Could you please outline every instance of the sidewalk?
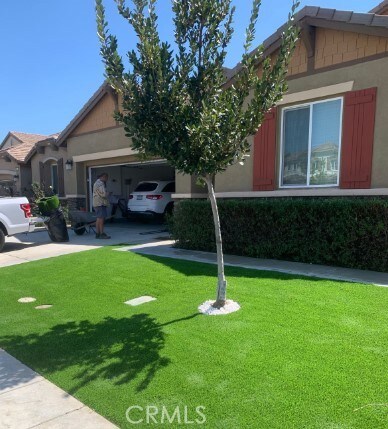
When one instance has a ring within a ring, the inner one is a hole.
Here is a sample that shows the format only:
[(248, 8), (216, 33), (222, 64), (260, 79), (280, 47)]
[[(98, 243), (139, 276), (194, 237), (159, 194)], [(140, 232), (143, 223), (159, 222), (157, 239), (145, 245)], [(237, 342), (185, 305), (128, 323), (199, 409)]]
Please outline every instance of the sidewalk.
[(117, 427), (86, 406), (27, 367), (0, 348), (0, 429), (28, 429), (32, 428), (45, 429), (113, 429)]
[(0, 267), (4, 267), (38, 260), (53, 257), (99, 248), (105, 246), (110, 246), (124, 243), (128, 244), (133, 243), (137, 244), (156, 240), (161, 238), (164, 239), (169, 235), (165, 232), (166, 227), (162, 225), (151, 225), (143, 224), (129, 223), (123, 225), (109, 224), (106, 228), (107, 233), (111, 236), (111, 240), (96, 240), (94, 233), (86, 233), (81, 236), (76, 235), (72, 230), (69, 230), (69, 235), (70, 241), (65, 243), (55, 243), (51, 241), (46, 230), (39, 231), (27, 234), (21, 234), (11, 237), (7, 237), (5, 246), (3, 251), (0, 255)]
[[(258, 259), (247, 257), (229, 255), (225, 255), (225, 265), (252, 269), (257, 270), (280, 272), (290, 274), (344, 281), (371, 284), (383, 287), (388, 287), (388, 273), (361, 270), (327, 266), (265, 259)], [(117, 250), (124, 251), (132, 251), (139, 254), (150, 255), (194, 261), (205, 263), (216, 264), (216, 254), (207, 252), (198, 251), (184, 250), (172, 247), (174, 241), (164, 241), (157, 243), (151, 243), (125, 247)]]

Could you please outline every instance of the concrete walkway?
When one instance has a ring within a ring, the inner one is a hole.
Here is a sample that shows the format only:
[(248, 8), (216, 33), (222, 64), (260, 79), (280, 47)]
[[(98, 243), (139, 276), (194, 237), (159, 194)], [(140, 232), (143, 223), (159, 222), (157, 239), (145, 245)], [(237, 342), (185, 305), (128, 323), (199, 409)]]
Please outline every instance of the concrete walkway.
[(47, 429), (113, 429), (117, 427), (86, 406), (27, 367), (0, 348), (0, 429), (28, 429), (32, 428)]
[(130, 223), (122, 224), (108, 224), (105, 231), (111, 236), (111, 240), (96, 240), (94, 233), (86, 233), (81, 236), (76, 235), (72, 230), (69, 230), (69, 235), (70, 241), (66, 243), (53, 243), (50, 239), (46, 230), (42, 230), (27, 234), (19, 234), (15, 236), (6, 238), (6, 243), (2, 253), (0, 253), (0, 267), (8, 266), (52, 257), (94, 249), (105, 246), (130, 243), (135, 244), (147, 242), (167, 238), (168, 234), (164, 225), (152, 224)]
[[(290, 274), (352, 282), (371, 284), (384, 287), (388, 287), (388, 273), (385, 273), (319, 265), (282, 261), (275, 260), (259, 259), (229, 255), (225, 255), (225, 264), (229, 266), (233, 266), (265, 271), (272, 271)], [(149, 243), (125, 247), (115, 250), (124, 251), (132, 251), (141, 254), (150, 255), (194, 261), (213, 264), (216, 264), (216, 255), (213, 253), (178, 249), (171, 246), (175, 242), (167, 240), (156, 243)]]

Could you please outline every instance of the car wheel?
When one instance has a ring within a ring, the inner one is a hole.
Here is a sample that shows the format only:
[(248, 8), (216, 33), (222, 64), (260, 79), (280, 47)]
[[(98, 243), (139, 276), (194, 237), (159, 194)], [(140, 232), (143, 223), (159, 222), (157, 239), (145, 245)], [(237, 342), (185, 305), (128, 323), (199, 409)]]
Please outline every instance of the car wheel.
[(164, 214), (167, 215), (169, 215), (173, 214), (174, 204), (174, 202), (170, 202), (166, 207)]
[(0, 227), (0, 253), (3, 250), (5, 242), (5, 235), (2, 229)]

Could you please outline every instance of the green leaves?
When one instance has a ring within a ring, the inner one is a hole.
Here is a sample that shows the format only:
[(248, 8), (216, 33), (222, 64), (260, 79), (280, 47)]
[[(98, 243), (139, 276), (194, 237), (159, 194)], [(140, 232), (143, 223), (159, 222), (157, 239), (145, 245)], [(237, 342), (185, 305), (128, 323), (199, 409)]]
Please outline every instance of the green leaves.
[[(137, 46), (127, 54), (129, 69), (125, 72), (122, 60), (117, 51), (117, 39), (109, 33), (102, 0), (96, 0), (97, 29), (108, 82), (123, 96), (123, 112), (115, 117), (122, 123), (133, 147), (143, 156), (164, 158), (180, 172), (199, 176), (214, 175), (236, 162), (243, 162), (250, 148), (247, 138), (255, 133), (263, 120), (265, 112), (281, 99), (287, 87), (285, 79), (287, 70), (298, 36), (293, 20), (298, 2), (294, 1), (288, 23), (285, 28), (281, 47), (275, 59), (266, 58), (262, 47), (249, 54), (255, 35), (261, 0), (253, 0), (251, 18), (247, 29), (241, 65), (231, 84), (225, 85), (225, 74), (224, 65), (227, 49), (233, 33), (233, 18), (235, 10), (230, 0), (172, 0), (176, 49), (172, 50), (169, 44), (160, 40), (156, 10), (156, 0), (133, 0), (127, 4), (124, 0), (115, 0), (119, 13), (134, 30), (137, 38)], [(257, 70), (259, 63), (262, 70), (260, 78)]]

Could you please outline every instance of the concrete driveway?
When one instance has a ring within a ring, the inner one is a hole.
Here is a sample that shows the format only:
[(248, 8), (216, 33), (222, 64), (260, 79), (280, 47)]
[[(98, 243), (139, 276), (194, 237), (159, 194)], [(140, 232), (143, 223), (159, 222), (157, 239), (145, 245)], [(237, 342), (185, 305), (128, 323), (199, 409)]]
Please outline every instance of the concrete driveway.
[(32, 261), (47, 258), (94, 249), (113, 244), (138, 244), (169, 239), (166, 226), (158, 224), (150, 224), (128, 223), (127, 224), (107, 225), (106, 231), (112, 238), (109, 240), (96, 240), (94, 233), (86, 233), (82, 236), (78, 236), (70, 229), (69, 234), (70, 241), (66, 243), (52, 243), (46, 230), (41, 230), (26, 234), (19, 234), (15, 236), (6, 238), (6, 243), (2, 253), (0, 253), (0, 267), (8, 266)]

